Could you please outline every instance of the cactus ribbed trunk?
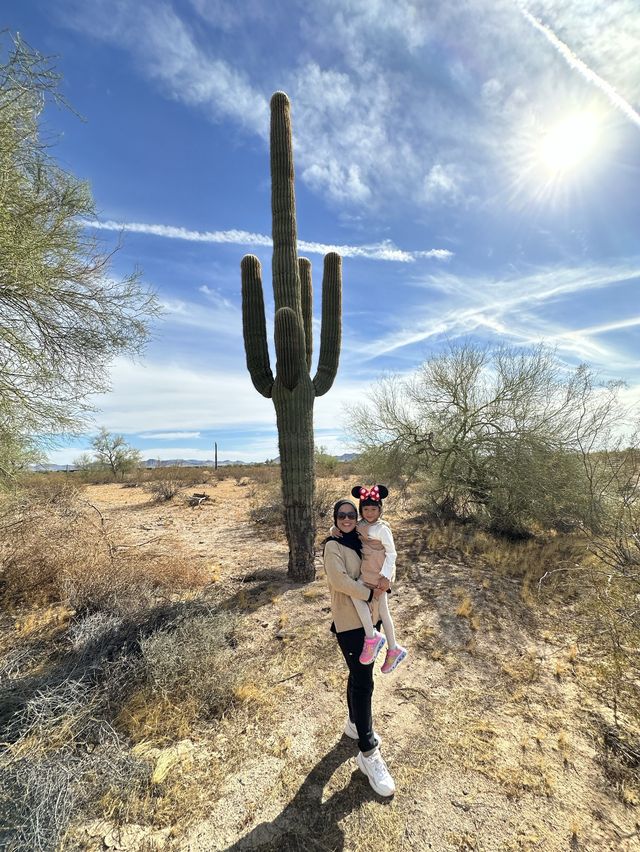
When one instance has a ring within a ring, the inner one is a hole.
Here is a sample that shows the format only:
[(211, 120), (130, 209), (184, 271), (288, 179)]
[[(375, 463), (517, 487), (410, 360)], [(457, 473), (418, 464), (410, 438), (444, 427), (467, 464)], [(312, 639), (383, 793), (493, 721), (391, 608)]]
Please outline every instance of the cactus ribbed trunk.
[(289, 550), (288, 577), (297, 582), (310, 581), (314, 575), (314, 546), (315, 528), (313, 508), (315, 475), (313, 421), (313, 404), (315, 396), (311, 379), (306, 374), (292, 392), (281, 386), (277, 378), (274, 384), (272, 396), (276, 412), (278, 430), (285, 526)]
[(308, 260), (297, 256), (297, 228), (295, 210), (294, 174), (289, 100), (283, 92), (276, 92), (271, 99), (271, 158), (273, 253), (272, 266), (275, 312), (274, 340), (276, 355), (276, 377), (271, 370), (267, 340), (260, 263), (256, 257), (247, 254), (241, 262), (242, 283), (243, 329), (247, 365), (253, 384), (263, 396), (272, 398), (276, 412), (279, 442), (285, 524), (289, 550), (288, 577), (295, 581), (310, 581), (315, 577), (314, 556), (315, 527), (313, 507), (315, 486), (313, 412), (314, 398), (326, 393), (334, 381), (338, 366), (341, 332), (341, 258), (333, 252), (325, 256), (322, 297), (322, 319), (320, 353), (315, 378), (310, 378), (312, 354), (312, 295), (311, 266)]

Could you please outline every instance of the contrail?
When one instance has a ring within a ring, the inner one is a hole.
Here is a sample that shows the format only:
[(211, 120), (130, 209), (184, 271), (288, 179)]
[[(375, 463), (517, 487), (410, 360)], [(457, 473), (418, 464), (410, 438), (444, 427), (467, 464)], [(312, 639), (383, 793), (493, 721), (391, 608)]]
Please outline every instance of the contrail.
[(616, 90), (613, 86), (604, 80), (592, 70), (579, 58), (573, 52), (552, 30), (537, 19), (519, 3), (519, 8), (522, 14), (529, 23), (544, 35), (551, 45), (556, 48), (568, 65), (580, 73), (582, 77), (602, 91), (612, 105), (618, 109), (631, 121), (640, 128), (640, 115)]
[[(272, 246), (272, 239), (266, 235), (239, 230), (231, 230), (208, 232), (190, 230), (186, 228), (156, 224), (140, 223), (85, 221), (86, 226), (98, 230), (127, 231), (172, 239), (210, 243), (227, 243), (254, 246)], [(344, 257), (358, 257), (370, 259), (406, 263), (411, 263), (420, 258), (430, 258), (436, 260), (447, 261), (454, 256), (452, 251), (438, 248), (420, 251), (407, 251), (399, 248), (387, 239), (379, 243), (361, 246), (335, 245), (299, 240), (298, 247), (300, 251), (312, 254), (325, 254), (332, 251), (337, 252)]]

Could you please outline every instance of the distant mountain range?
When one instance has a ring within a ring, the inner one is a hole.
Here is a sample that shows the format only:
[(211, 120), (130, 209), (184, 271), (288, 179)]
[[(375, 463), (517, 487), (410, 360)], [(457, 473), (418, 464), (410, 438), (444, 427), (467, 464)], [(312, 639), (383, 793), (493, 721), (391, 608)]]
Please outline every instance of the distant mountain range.
[[(213, 468), (215, 463), (214, 460), (183, 459), (170, 459), (166, 460), (152, 459), (147, 459), (142, 462), (142, 466), (148, 469), (179, 466), (182, 467), (208, 467)], [(31, 466), (32, 470), (37, 472), (56, 471), (73, 471), (77, 468), (72, 464), (67, 465), (53, 464), (39, 464)], [(238, 460), (223, 460), (218, 462), (218, 467), (233, 466), (239, 466), (261, 464), (257, 462), (245, 462)], [(334, 457), (340, 462), (347, 462), (356, 459), (358, 455), (357, 453), (346, 453)], [(279, 464), (279, 457), (269, 461), (268, 464)]]

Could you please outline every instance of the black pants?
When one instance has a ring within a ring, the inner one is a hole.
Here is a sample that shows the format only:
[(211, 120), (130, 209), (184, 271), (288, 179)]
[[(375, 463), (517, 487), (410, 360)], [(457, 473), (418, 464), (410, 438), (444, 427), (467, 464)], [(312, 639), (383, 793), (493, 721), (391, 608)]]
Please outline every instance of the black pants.
[(349, 670), (347, 686), (347, 702), (350, 720), (355, 724), (359, 737), (358, 742), (361, 752), (367, 752), (373, 750), (377, 745), (373, 732), (373, 724), (371, 706), (374, 686), (373, 673), (373, 665), (363, 666), (359, 661), (359, 657), (362, 650), (365, 637), (364, 627), (335, 634)]

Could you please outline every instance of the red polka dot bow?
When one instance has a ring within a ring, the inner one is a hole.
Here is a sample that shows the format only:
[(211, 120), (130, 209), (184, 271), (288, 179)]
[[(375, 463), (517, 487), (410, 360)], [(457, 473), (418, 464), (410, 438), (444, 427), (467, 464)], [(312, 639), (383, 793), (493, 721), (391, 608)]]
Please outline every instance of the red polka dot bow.
[(364, 500), (371, 499), (379, 503), (381, 499), (379, 493), (378, 487), (379, 486), (375, 485), (369, 490), (363, 487), (360, 488), (360, 499), (364, 501)]

